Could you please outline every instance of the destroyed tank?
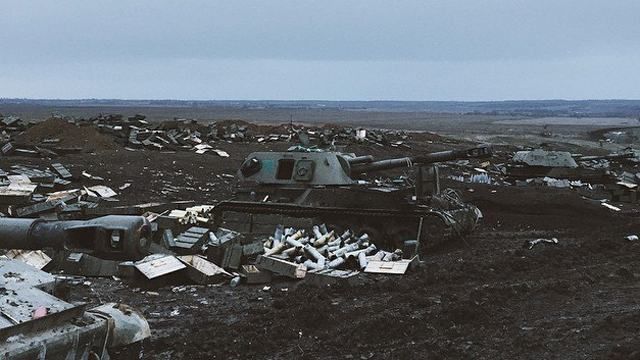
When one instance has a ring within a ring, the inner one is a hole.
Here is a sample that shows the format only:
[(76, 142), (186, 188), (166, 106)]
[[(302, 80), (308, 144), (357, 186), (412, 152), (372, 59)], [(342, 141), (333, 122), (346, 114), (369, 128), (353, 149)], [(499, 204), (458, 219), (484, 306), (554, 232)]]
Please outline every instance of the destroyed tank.
[(578, 180), (589, 183), (613, 183), (615, 179), (607, 169), (597, 168), (590, 168), (582, 166), (579, 163), (597, 160), (621, 160), (634, 156), (630, 153), (615, 154), (602, 156), (581, 156), (574, 158), (570, 152), (562, 151), (551, 151), (540, 149), (536, 149), (528, 151), (519, 151), (515, 153), (511, 161), (506, 168), (506, 174), (508, 178), (515, 180), (526, 180), (532, 178), (543, 177), (547, 177), (559, 179)]
[[(139, 358), (144, 340), (151, 336), (149, 325), (142, 313), (124, 304), (110, 303), (90, 307), (86, 304), (70, 303), (54, 295), (60, 292), (66, 276), (55, 276), (21, 261), (0, 255), (0, 347), (0, 359), (106, 359), (115, 352), (126, 357)], [(146, 254), (150, 243), (150, 225), (144, 217), (111, 215), (86, 221), (49, 221), (41, 219), (0, 218), (0, 249), (18, 249), (29, 250), (49, 249), (81, 251), (106, 259), (138, 259)], [(38, 260), (41, 255), (23, 256)]]
[[(319, 221), (335, 227), (368, 233), (380, 246), (401, 247), (405, 240), (417, 240), (424, 245), (420, 248), (427, 249), (427, 245), (452, 236), (462, 236), (473, 230), (482, 215), (477, 207), (463, 202), (458, 193), (451, 189), (441, 189), (436, 163), (454, 160), (489, 157), (493, 152), (488, 144), (472, 148), (429, 153), (417, 156), (382, 160), (376, 160), (372, 157), (332, 151), (305, 151), (271, 152), (253, 152), (245, 159), (237, 173), (237, 185), (235, 197), (231, 200), (222, 202), (214, 208), (214, 215), (218, 224), (224, 222), (244, 231), (269, 233), (277, 223), (291, 224), (291, 218), (309, 219), (313, 222)], [(362, 176), (384, 170), (415, 167), (415, 174), (412, 185), (381, 186), (376, 182), (361, 180)]]

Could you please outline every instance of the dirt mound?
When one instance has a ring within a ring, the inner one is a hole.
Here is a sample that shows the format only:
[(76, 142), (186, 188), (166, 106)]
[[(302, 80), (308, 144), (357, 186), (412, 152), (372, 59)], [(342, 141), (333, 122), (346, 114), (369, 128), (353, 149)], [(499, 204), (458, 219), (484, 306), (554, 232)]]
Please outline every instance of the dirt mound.
[(79, 147), (87, 151), (94, 150), (107, 150), (116, 149), (121, 146), (115, 143), (113, 138), (107, 135), (100, 133), (94, 126), (79, 126), (61, 119), (51, 118), (31, 127), (17, 138), (18, 142), (33, 145), (39, 145), (43, 143), (43, 140), (51, 140), (56, 139), (60, 140), (53, 145), (60, 147)]

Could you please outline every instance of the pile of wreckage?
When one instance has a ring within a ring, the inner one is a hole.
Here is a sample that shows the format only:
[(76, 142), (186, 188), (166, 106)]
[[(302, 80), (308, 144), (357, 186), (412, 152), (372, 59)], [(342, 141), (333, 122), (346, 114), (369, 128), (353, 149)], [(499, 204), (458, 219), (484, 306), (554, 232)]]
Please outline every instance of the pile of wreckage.
[[(617, 127), (601, 129), (595, 130), (588, 133), (589, 137), (593, 140), (598, 140), (601, 144), (605, 142), (607, 143), (628, 144), (635, 144), (640, 138), (640, 126), (626, 126), (624, 127)], [(640, 119), (637, 120), (640, 122)]]
[(19, 148), (17, 150), (11, 142), (13, 136), (24, 131), (28, 128), (28, 124), (25, 124), (20, 117), (14, 116), (5, 116), (0, 113), (0, 153), (5, 156), (14, 154), (23, 155), (41, 154), (46, 156), (47, 152), (47, 149), (39, 149)]
[(323, 282), (322, 278), (326, 277), (343, 280), (355, 276), (361, 271), (369, 273), (404, 274), (412, 263), (417, 260), (417, 243), (414, 239), (406, 241), (404, 251), (400, 249), (390, 252), (378, 249), (372, 242), (367, 233), (363, 233), (357, 236), (348, 229), (338, 235), (335, 230), (328, 230), (325, 224), (313, 225), (311, 233), (307, 233), (304, 229), (286, 228), (280, 225), (276, 227), (274, 235), (263, 241), (264, 253), (257, 258), (256, 265), (278, 274), (296, 278), (309, 276), (317, 282)]
[(83, 281), (65, 274), (53, 274), (40, 270), (50, 265), (51, 259), (42, 249), (46, 249), (49, 254), (77, 251), (81, 254), (92, 253), (96, 258), (115, 259), (138, 257), (146, 249), (148, 232), (145, 218), (130, 216), (108, 216), (86, 221), (78, 220), (68, 221), (33, 219), (0, 218), (0, 248), (10, 249), (0, 259), (0, 338), (2, 358), (12, 359), (61, 358), (109, 358), (108, 351), (141, 342), (150, 336), (149, 324), (140, 312), (123, 304), (110, 303), (88, 308), (86, 304), (66, 302), (64, 298), (69, 289), (69, 285)]
[[(559, 188), (578, 189), (582, 195), (591, 198), (596, 198), (605, 201), (636, 203), (640, 201), (638, 194), (640, 183), (640, 174), (637, 170), (640, 158), (635, 150), (627, 149), (620, 153), (598, 156), (591, 156), (575, 155), (565, 151), (552, 151), (540, 149), (517, 151), (507, 162), (495, 164), (486, 161), (474, 166), (467, 161), (458, 161), (446, 165), (458, 170), (456, 174), (448, 175), (449, 179), (459, 182), (485, 184), (501, 186), (542, 186)], [(612, 210), (621, 210), (615, 206)]]
[[(202, 124), (196, 120), (176, 118), (172, 120), (153, 124), (146, 120), (146, 116), (139, 114), (128, 117), (117, 114), (102, 114), (88, 119), (78, 119), (57, 115), (48, 120), (62, 120), (80, 127), (91, 126), (100, 132), (113, 137), (115, 142), (121, 144), (127, 149), (133, 151), (140, 149), (164, 151), (177, 151), (181, 150), (192, 151), (199, 154), (214, 153), (222, 157), (230, 156), (224, 150), (215, 149), (212, 145), (219, 141), (232, 142), (297, 142), (306, 146), (313, 143), (323, 146), (354, 143), (368, 143), (381, 146), (408, 147), (405, 143), (409, 136), (404, 132), (392, 130), (371, 130), (362, 128), (340, 127), (307, 127), (285, 124), (278, 126), (261, 126), (240, 121), (225, 121)], [(74, 147), (55, 147), (59, 140), (54, 136), (40, 140), (39, 144), (15, 144), (11, 141), (15, 136), (29, 129), (34, 123), (24, 124), (18, 117), (12, 116), (4, 117), (0, 116), (0, 124), (2, 131), (1, 151), (3, 155), (19, 155), (53, 157), (61, 153), (80, 152), (82, 148)]]
[(7, 116), (0, 114), (0, 127), (2, 130), (2, 135), (4, 139), (9, 133), (14, 132), (23, 131), (27, 128), (27, 124), (24, 123), (21, 118), (13, 115)]
[(125, 282), (136, 289), (148, 289), (169, 286), (178, 291), (187, 284), (205, 285), (227, 283), (231, 286), (245, 284), (269, 284), (275, 276), (300, 280), (319, 286), (356, 283), (358, 273), (403, 274), (417, 263), (417, 241), (406, 241), (404, 249), (391, 252), (378, 249), (366, 233), (358, 234), (347, 230), (340, 233), (323, 225), (313, 226), (310, 231), (277, 226), (272, 237), (246, 237), (237, 232), (217, 226), (212, 215), (214, 206), (202, 205), (179, 210), (175, 209), (162, 212), (146, 212), (144, 216), (110, 215), (84, 220), (50, 220), (39, 218), (18, 218), (0, 217), (0, 249), (6, 249), (0, 259), (0, 339), (4, 344), (1, 354), (17, 359), (43, 358), (52, 356), (63, 358), (69, 354), (82, 353), (106, 358), (107, 351), (137, 344), (150, 336), (149, 324), (140, 313), (126, 305), (111, 303), (88, 309), (84, 304), (72, 304), (55, 295), (75, 285), (91, 286), (91, 277), (106, 277)]
[(88, 308), (86, 304), (70, 303), (56, 295), (64, 288), (64, 279), (33, 267), (22, 261), (0, 256), (0, 331), (0, 357), (8, 359), (38, 359), (51, 358), (70, 359), (83, 354), (82, 358), (108, 359), (110, 351), (140, 343), (151, 336), (149, 324), (140, 312), (124, 304), (108, 303)]
[[(109, 115), (87, 120), (97, 125), (99, 130), (127, 139), (127, 146), (133, 148), (147, 148), (159, 150), (167, 149), (171, 150), (190, 149), (200, 154), (210, 151), (227, 158), (228, 154), (212, 148), (208, 143), (214, 143), (218, 141), (237, 142), (255, 142), (259, 143), (284, 141), (289, 142), (295, 141), (305, 145), (315, 142), (320, 145), (329, 145), (337, 143), (366, 142), (382, 146), (387, 145), (395, 147), (408, 146), (403, 142), (409, 137), (402, 131), (356, 129), (348, 127), (332, 128), (313, 128), (297, 127), (292, 124), (286, 124), (276, 127), (255, 125), (240, 121), (236, 122), (231, 121), (213, 122), (207, 125), (199, 124), (195, 119), (179, 119), (163, 122), (156, 126), (151, 126), (145, 119), (144, 115), (136, 115), (125, 120), (121, 115)], [(271, 133), (262, 133), (269, 130)]]
[[(323, 225), (313, 226), (310, 232), (300, 229), (277, 227), (273, 236), (266, 238), (244, 236), (238, 232), (214, 225), (213, 205), (200, 205), (181, 210), (175, 209), (158, 213), (149, 211), (140, 216), (110, 215), (84, 220), (15, 219), (20, 226), (35, 221), (39, 227), (54, 226), (63, 233), (53, 232), (47, 236), (53, 238), (57, 236), (71, 238), (73, 229), (116, 226), (120, 228), (135, 228), (135, 224), (147, 224), (150, 235), (146, 235), (142, 249), (131, 233), (120, 233), (116, 239), (99, 240), (99, 234), (91, 232), (83, 233), (87, 237), (82, 239), (98, 249), (83, 246), (81, 241), (70, 240), (56, 250), (44, 252), (32, 243), (18, 242), (0, 242), (0, 246), (9, 250), (5, 256), (26, 261), (38, 268), (60, 271), (65, 274), (89, 277), (118, 277), (146, 287), (157, 287), (176, 282), (203, 284), (226, 282), (236, 285), (243, 279), (248, 283), (269, 282), (273, 274), (299, 279), (309, 275), (329, 281), (352, 278), (361, 271), (374, 273), (403, 274), (417, 259), (417, 241), (407, 241), (405, 249), (389, 252), (378, 249), (366, 233), (356, 236), (349, 229), (339, 234), (334, 230), (329, 230)], [(0, 218), (9, 225), (14, 219)], [(116, 240), (118, 248), (111, 248)], [(98, 246), (102, 241), (108, 244)]]
[(213, 225), (212, 211), (214, 206), (193, 206), (184, 210), (173, 210), (160, 214), (146, 213), (156, 234), (153, 249), (156, 253), (138, 261), (118, 264), (118, 276), (133, 278), (142, 275), (146, 285), (151, 281), (156, 284), (180, 277), (187, 277), (192, 283), (205, 284), (229, 280), (235, 286), (242, 280), (250, 284), (270, 282), (273, 275), (299, 279), (307, 277), (313, 278), (312, 282), (331, 283), (352, 278), (361, 271), (373, 273), (402, 274), (417, 261), (417, 242), (408, 241), (405, 249), (392, 252), (377, 249), (366, 233), (355, 236), (349, 229), (338, 235), (334, 229), (330, 231), (323, 225), (313, 226), (310, 233), (304, 230), (277, 226), (273, 235), (267, 238), (247, 237), (235, 231)]
[[(117, 194), (114, 190), (104, 185), (91, 185), (104, 181), (101, 177), (83, 171), (80, 178), (75, 176), (61, 163), (52, 163), (50, 168), (39, 168), (34, 166), (20, 165), (14, 165), (7, 171), (0, 169), (0, 204), (8, 216), (24, 218), (38, 216), (53, 219), (72, 219), (93, 217), (103, 215), (102, 210), (109, 214), (109, 210), (98, 208), (101, 204), (114, 202)], [(82, 179), (89, 184), (80, 188), (65, 190), (67, 186)], [(118, 190), (124, 190), (131, 184), (125, 183)]]

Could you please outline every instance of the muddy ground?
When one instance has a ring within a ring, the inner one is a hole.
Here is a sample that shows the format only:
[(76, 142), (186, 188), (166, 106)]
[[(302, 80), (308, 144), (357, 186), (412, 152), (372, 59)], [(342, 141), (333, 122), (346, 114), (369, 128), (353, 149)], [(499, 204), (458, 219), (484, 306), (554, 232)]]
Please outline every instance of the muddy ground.
[[(149, 359), (476, 359), (582, 359), (587, 358), (640, 359), (640, 243), (623, 240), (626, 235), (640, 233), (640, 221), (634, 215), (614, 213), (586, 201), (572, 190), (451, 183), (484, 212), (484, 221), (473, 235), (434, 250), (417, 269), (404, 276), (361, 275), (357, 284), (322, 288), (278, 278), (267, 292), (261, 286), (168, 286), (148, 292), (113, 279), (90, 279), (91, 285), (74, 287), (73, 301), (97, 302), (112, 301), (128, 303), (141, 309), (151, 324), (153, 336), (137, 354)], [(230, 153), (229, 159), (187, 152), (167, 153), (115, 149), (69, 155), (57, 159), (77, 174), (83, 170), (104, 177), (114, 188), (128, 182), (134, 184), (119, 195), (122, 205), (160, 201), (193, 200), (197, 203), (212, 203), (232, 195), (233, 181), (218, 175), (233, 174), (246, 154), (259, 149), (283, 150), (291, 144), (280, 143), (264, 145), (219, 143), (218, 147)], [(402, 155), (403, 150), (360, 145), (347, 148), (360, 154), (371, 152), (380, 157)], [(462, 146), (466, 143), (429, 144), (416, 135), (411, 153)], [(50, 164), (51, 160), (16, 157), (0, 158), (0, 169), (16, 163)], [(558, 245), (541, 244), (530, 250), (522, 247), (526, 239), (558, 237)], [(168, 195), (161, 192), (166, 183), (181, 189)], [(125, 359), (133, 354), (115, 354)]]

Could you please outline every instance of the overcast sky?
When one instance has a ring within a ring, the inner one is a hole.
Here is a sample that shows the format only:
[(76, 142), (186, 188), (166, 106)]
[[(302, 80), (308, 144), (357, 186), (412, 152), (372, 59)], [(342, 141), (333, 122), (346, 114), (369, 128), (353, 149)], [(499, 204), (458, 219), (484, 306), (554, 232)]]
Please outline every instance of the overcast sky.
[(0, 97), (57, 98), (184, 99), (460, 100), (549, 99), (640, 99), (640, 0), (471, 0), (409, 1), (341, 0), (303, 1), (180, 0), (63, 1), (0, 0)]

